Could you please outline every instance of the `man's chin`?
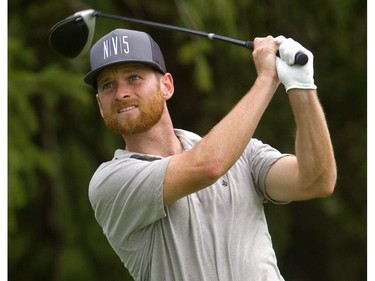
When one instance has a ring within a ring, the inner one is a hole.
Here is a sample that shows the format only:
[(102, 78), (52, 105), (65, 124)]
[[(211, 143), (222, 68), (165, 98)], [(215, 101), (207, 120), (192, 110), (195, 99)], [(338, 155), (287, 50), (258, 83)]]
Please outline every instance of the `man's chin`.
[(134, 122), (131, 126), (127, 125), (116, 124), (106, 123), (107, 128), (114, 132), (114, 133), (125, 136), (128, 135), (134, 135), (143, 133), (149, 130), (152, 126), (145, 126), (145, 124), (141, 124), (135, 125)]

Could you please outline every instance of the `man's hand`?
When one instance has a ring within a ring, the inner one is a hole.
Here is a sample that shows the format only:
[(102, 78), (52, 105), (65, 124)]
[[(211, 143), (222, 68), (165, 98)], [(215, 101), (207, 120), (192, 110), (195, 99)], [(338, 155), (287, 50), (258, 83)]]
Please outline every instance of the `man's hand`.
[[(313, 54), (297, 42), (290, 38), (287, 39), (283, 36), (279, 36), (275, 39), (275, 43), (279, 45), (279, 49), (280, 59), (278, 56), (276, 59), (276, 66), (278, 75), (287, 92), (291, 89), (316, 89), (313, 76), (314, 75), (313, 62)], [(309, 58), (307, 64), (303, 66), (298, 65), (294, 65), (295, 60), (295, 56), (298, 52), (302, 52), (306, 54)]]
[(280, 83), (277, 72), (276, 67), (276, 55), (278, 47), (276, 43), (274, 38), (270, 36), (263, 38), (254, 38), (254, 50), (252, 54), (254, 63), (259, 78), (260, 77), (265, 77), (270, 78), (278, 83)]

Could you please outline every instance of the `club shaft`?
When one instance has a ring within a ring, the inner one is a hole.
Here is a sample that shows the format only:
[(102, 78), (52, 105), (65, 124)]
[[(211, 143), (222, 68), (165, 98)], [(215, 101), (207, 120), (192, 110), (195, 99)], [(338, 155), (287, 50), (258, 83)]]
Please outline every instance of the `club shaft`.
[(94, 16), (113, 19), (131, 22), (148, 26), (169, 30), (173, 30), (191, 34), (207, 38), (211, 40), (218, 40), (223, 41), (242, 46), (248, 49), (253, 50), (253, 42), (249, 41), (240, 40), (212, 33), (185, 28), (166, 24), (149, 21), (142, 20), (126, 17), (107, 14), (102, 13), (97, 11), (95, 11), (93, 15)]

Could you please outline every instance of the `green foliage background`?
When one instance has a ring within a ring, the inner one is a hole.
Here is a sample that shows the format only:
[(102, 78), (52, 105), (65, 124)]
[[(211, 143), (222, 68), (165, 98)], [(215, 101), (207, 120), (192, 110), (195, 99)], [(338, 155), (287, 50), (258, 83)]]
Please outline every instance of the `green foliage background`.
[[(318, 0), (314, 1), (276, 0), (259, 1), (249, 0), (182, 0), (148, 1), (144, 0), (38, 1), (15, 0), (8, 2), (8, 268), (9, 280), (131, 280), (119, 259), (111, 249), (94, 217), (87, 195), (88, 184), (93, 173), (101, 162), (111, 159), (115, 149), (123, 147), (122, 139), (106, 130), (98, 112), (93, 90), (81, 81), (88, 68), (88, 55), (70, 61), (53, 52), (48, 44), (48, 31), (58, 21), (80, 10), (91, 8), (108, 13), (182, 26), (251, 41), (257, 36), (282, 34), (295, 39), (314, 52), (315, 58), (315, 79), (330, 128), (338, 165), (338, 180), (335, 194), (328, 198), (294, 203), (284, 206), (266, 205), (266, 211), (281, 271), (286, 280), (322, 281), (351, 280), (366, 280), (367, 204), (366, 200), (367, 160), (366, 146), (367, 108), (366, 96), (367, 6), (363, 0)], [(168, 70), (174, 75), (176, 87), (175, 94), (169, 105), (176, 127), (191, 130), (203, 135), (230, 110), (252, 84), (256, 76), (249, 51), (241, 47), (175, 32), (160, 30), (99, 18), (96, 25), (95, 39), (118, 27), (138, 29), (149, 32), (163, 49)], [(293, 152), (294, 124), (284, 89), (280, 87), (265, 114), (256, 132), (257, 137), (285, 152)]]

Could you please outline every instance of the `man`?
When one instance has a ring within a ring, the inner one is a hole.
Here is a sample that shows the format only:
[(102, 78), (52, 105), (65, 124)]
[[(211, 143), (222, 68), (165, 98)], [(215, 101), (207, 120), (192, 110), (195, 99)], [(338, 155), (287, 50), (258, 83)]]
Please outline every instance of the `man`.
[[(132, 30), (116, 29), (103, 37), (90, 49), (91, 70), (85, 77), (85, 82), (97, 90), (97, 100), (101, 114), (107, 127), (122, 136), (125, 142), (125, 148), (117, 150), (112, 160), (102, 164), (94, 174), (89, 187), (89, 196), (96, 218), (109, 242), (135, 280), (177, 281), (250, 280), (284, 280), (279, 271), (267, 226), (263, 205), (267, 201), (279, 203), (327, 196), (333, 192), (336, 180), (336, 169), (332, 146), (324, 115), (318, 100), (313, 77), (313, 55), (294, 40), (280, 36), (275, 39), (270, 36), (254, 40), (253, 60), (257, 71), (257, 77), (252, 87), (237, 104), (207, 135), (202, 138), (193, 133), (174, 128), (166, 103), (174, 93), (173, 77), (166, 70), (162, 54), (158, 46), (148, 34)], [(252, 137), (260, 119), (281, 81), (285, 86), (295, 118), (297, 128), (295, 144), (295, 155), (284, 154)], [(309, 60), (306, 66), (293, 66), (294, 56), (299, 50), (309, 55)], [(281, 58), (275, 57), (278, 50)]]

